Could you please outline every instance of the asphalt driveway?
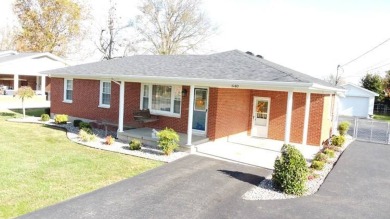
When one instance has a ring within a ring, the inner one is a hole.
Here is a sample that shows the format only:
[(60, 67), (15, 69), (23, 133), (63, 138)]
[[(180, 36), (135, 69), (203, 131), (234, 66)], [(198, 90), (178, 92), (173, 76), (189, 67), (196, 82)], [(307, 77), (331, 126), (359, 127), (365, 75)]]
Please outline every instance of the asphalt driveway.
[(226, 202), (239, 201), (241, 196), (254, 185), (258, 185), (261, 180), (266, 176), (270, 174), (270, 170), (241, 165), (194, 155), (190, 155), (177, 161), (162, 166), (137, 176), (61, 203), (24, 216), (24, 218), (191, 218), (198, 217), (207, 212), (217, 208), (217, 206), (224, 206)]
[(190, 156), (140, 175), (96, 191), (41, 210), (24, 216), (24, 218), (279, 218), (388, 218), (390, 213), (390, 146), (363, 142), (354, 142), (344, 153), (317, 193), (311, 196), (286, 200), (262, 201), (250, 201), (242, 200), (241, 196), (250, 188), (255, 185), (270, 173), (267, 169), (249, 167), (195, 156)]

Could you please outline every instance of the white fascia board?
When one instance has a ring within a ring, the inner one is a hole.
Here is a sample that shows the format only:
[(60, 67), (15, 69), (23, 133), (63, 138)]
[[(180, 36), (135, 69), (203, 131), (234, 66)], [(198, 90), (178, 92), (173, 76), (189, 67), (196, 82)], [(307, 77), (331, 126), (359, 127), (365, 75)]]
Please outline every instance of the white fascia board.
[(212, 79), (190, 78), (169, 77), (149, 76), (141, 76), (133, 75), (129, 76), (117, 75), (83, 75), (79, 74), (75, 75), (61, 74), (49, 74), (50, 77), (57, 78), (73, 77), (75, 78), (84, 79), (101, 80), (105, 79), (119, 81), (123, 80), (128, 82), (151, 83), (167, 84), (178, 85), (193, 85), (209, 87), (227, 88), (246, 89), (268, 90), (281, 91), (308, 92), (317, 93), (332, 94), (336, 92), (344, 92), (345, 90), (320, 85), (311, 83), (295, 82), (285, 82), (263, 81), (230, 80), (220, 79)]

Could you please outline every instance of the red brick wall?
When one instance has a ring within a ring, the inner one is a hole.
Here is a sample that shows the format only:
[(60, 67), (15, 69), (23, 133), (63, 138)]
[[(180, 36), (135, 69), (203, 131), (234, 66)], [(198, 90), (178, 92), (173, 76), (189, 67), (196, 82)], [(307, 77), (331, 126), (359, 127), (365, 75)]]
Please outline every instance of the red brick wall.
[[(65, 114), (76, 117), (94, 120), (106, 120), (117, 125), (118, 121), (119, 97), (119, 85), (113, 82), (111, 84), (111, 99), (110, 108), (102, 108), (98, 107), (99, 103), (100, 81), (98, 80), (73, 79), (73, 103), (63, 103), (63, 96), (64, 80), (61, 78), (52, 78), (51, 83), (53, 88), (51, 92), (51, 112), (55, 114)], [(140, 83), (125, 82), (124, 121), (124, 125), (134, 126), (138, 126), (142, 125), (134, 121), (133, 116), (133, 112), (140, 109), (140, 91), (141, 87)], [(159, 120), (156, 122), (144, 124), (144, 127), (156, 128), (161, 129), (166, 127), (170, 127), (179, 132), (187, 132), (188, 103), (189, 95), (182, 97), (182, 101), (181, 118), (176, 118), (163, 116), (159, 116)], [(189, 90), (188, 86), (182, 88)]]
[(297, 143), (302, 143), (303, 137), (304, 118), (305, 114), (306, 97), (306, 93), (294, 93), (293, 96), (293, 108), (291, 128), (290, 137), (290, 142)]
[(308, 133), (307, 140), (307, 144), (312, 145), (320, 145), (321, 141), (322, 121), (323, 115), (324, 99), (324, 95), (320, 94), (311, 94), (310, 114), (309, 119)]
[(250, 105), (250, 90), (230, 89), (224, 89), (210, 88), (209, 102), (208, 121), (208, 137), (213, 140), (218, 138), (225, 137), (229, 135), (240, 133), (248, 130), (248, 124), (250, 120), (248, 116)]

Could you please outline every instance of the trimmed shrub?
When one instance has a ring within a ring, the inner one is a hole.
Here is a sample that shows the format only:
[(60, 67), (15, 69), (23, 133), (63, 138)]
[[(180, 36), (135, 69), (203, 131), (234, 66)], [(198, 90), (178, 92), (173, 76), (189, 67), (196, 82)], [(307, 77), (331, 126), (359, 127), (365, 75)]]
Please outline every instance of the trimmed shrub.
[(328, 148), (324, 149), (323, 153), (327, 155), (328, 157), (333, 158), (335, 156), (334, 152), (335, 154), (334, 150), (330, 149), (331, 148)]
[(324, 168), (325, 164), (325, 162), (321, 161), (316, 161), (316, 160), (312, 162), (311, 167), (312, 168), (316, 170), (322, 170)]
[(79, 131), (79, 135), (80, 139), (84, 142), (88, 142), (93, 141), (96, 139), (96, 135), (92, 134), (89, 133), (82, 129)]
[(79, 127), (80, 123), (84, 121), (77, 119), (73, 121), (74, 128), (75, 127)]
[(319, 161), (326, 162), (328, 158), (328, 156), (324, 153), (317, 153), (315, 157), (314, 158), (315, 161)]
[(42, 114), (41, 117), (41, 121), (49, 121), (50, 120), (50, 116), (47, 114)]
[(349, 129), (350, 125), (350, 123), (346, 121), (341, 122), (338, 126), (337, 129), (338, 130), (340, 135), (342, 136), (346, 135)]
[(110, 135), (108, 136), (106, 136), (105, 140), (105, 144), (110, 145), (114, 144), (115, 142), (115, 138)]
[(275, 161), (274, 167), (274, 171), (272, 176), (272, 180), (275, 186), (285, 193), (288, 194), (302, 195), (305, 190), (305, 183), (309, 174), (305, 158), (303, 156), (300, 151), (293, 146), (285, 144), (282, 148), (282, 152), (281, 157), (277, 157)]
[(55, 115), (55, 116), (54, 120), (56, 124), (66, 124), (68, 121), (68, 115), (64, 114), (59, 114)]
[(169, 155), (179, 146), (178, 141), (179, 143), (179, 136), (173, 129), (169, 128), (165, 128), (164, 130), (160, 131), (157, 133), (158, 141), (158, 145), (163, 151), (165, 155)]
[(339, 147), (340, 147), (344, 144), (345, 140), (345, 137), (341, 135), (337, 136), (333, 136), (331, 140), (332, 141), (332, 145)]
[(130, 150), (140, 150), (142, 146), (142, 145), (141, 141), (137, 139), (134, 139), (130, 141), (129, 146)]
[(80, 130), (84, 130), (86, 132), (90, 134), (93, 134), (93, 130), (91, 125), (89, 124), (91, 123), (84, 122), (80, 122), (79, 124), (79, 128)]

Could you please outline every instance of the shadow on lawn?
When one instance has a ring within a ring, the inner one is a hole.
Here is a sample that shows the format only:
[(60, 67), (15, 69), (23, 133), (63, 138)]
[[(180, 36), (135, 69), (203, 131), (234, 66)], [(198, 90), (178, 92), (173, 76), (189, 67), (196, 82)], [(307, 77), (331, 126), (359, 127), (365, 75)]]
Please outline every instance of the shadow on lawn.
[(263, 176), (251, 174), (249, 173), (245, 173), (238, 171), (221, 170), (217, 170), (220, 172), (231, 177), (247, 183), (249, 183), (256, 186), (262, 181), (265, 179)]

